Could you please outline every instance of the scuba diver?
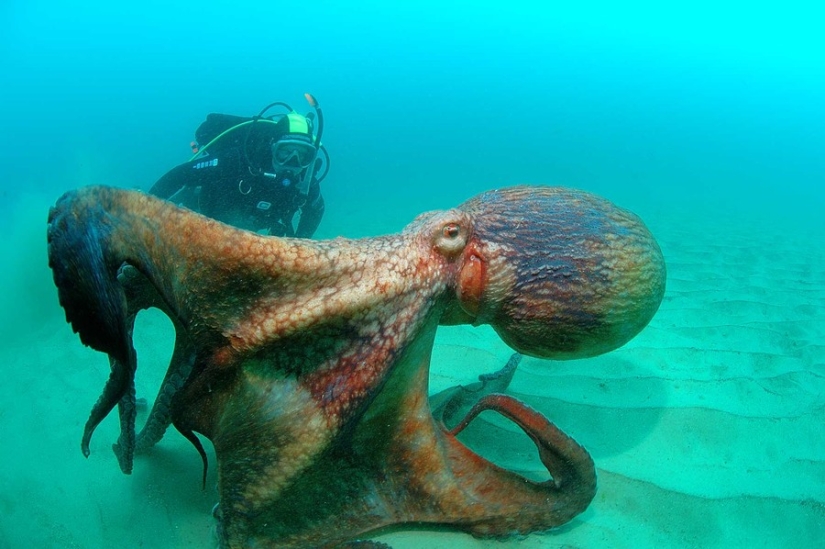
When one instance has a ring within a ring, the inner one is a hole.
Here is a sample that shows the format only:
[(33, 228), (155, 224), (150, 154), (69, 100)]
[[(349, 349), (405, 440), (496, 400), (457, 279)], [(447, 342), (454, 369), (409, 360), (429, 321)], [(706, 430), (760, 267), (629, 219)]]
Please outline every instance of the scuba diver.
[[(276, 102), (267, 106), (256, 116), (248, 117), (211, 113), (196, 131), (196, 140), (191, 143), (194, 155), (189, 161), (170, 170), (151, 187), (150, 194), (166, 199), (233, 226), (269, 235), (310, 238), (319, 226), (325, 207), (319, 184), (329, 172), (329, 156), (321, 142), (323, 119), (321, 108), (311, 94), (304, 94), (314, 111), (305, 116), (297, 113), (286, 103)], [(288, 112), (265, 117), (266, 112), (273, 107), (281, 107)], [(300, 211), (297, 228), (293, 227), (294, 216)], [(197, 143), (207, 143), (202, 148)]]

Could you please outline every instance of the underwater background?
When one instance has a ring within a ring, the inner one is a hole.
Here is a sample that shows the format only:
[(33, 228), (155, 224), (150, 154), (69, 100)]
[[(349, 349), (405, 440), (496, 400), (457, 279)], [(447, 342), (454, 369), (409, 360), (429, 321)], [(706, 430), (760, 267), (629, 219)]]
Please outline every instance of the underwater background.
[[(110, 448), (119, 428), (113, 414), (96, 431), (89, 460), (78, 449), (83, 426), (109, 372), (106, 357), (83, 347), (63, 318), (47, 266), (45, 236), (47, 209), (64, 191), (93, 183), (147, 190), (168, 169), (187, 160), (195, 129), (210, 111), (252, 116), (272, 101), (286, 101), (305, 113), (304, 92), (311, 92), (323, 106), (332, 168), (322, 187), (328, 208), (315, 238), (357, 237), (398, 231), (421, 211), (451, 207), (486, 189), (524, 183), (571, 186), (595, 192), (640, 215), (660, 242), (668, 265), (668, 293), (652, 324), (622, 349), (588, 360), (559, 362), (525, 358), (510, 389), (583, 444), (594, 455), (600, 489), (589, 509), (560, 530), (497, 542), (437, 529), (399, 529), (376, 538), (398, 547), (820, 547), (825, 536), (825, 37), (825, 8), (814, 2), (749, 3), (743, 2), (335, 2), (73, 2), (6, 0), (0, 7), (0, 248), (0, 372), (0, 547), (203, 547), (212, 544), (214, 488), (200, 489), (200, 459), (181, 435), (170, 433), (150, 455), (137, 458), (133, 475), (122, 476)], [(502, 366), (511, 352), (490, 329), (441, 328), (433, 360), (431, 391), (469, 382)], [(137, 321), (138, 395), (153, 399), (172, 350), (171, 325), (160, 313), (148, 310)], [(522, 473), (541, 468), (530, 446), (511, 424), (482, 416), (473, 447)]]

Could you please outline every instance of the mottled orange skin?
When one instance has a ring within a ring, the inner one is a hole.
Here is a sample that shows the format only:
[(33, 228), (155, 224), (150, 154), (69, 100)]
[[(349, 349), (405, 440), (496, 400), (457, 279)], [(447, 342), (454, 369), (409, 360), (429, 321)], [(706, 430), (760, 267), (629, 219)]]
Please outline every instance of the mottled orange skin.
[[(588, 193), (547, 187), (519, 187), (486, 193), (453, 210), (423, 214), (399, 234), (371, 239), (316, 241), (264, 237), (229, 227), (138, 192), (92, 187), (64, 195), (50, 214), (49, 255), (62, 306), (82, 341), (112, 357), (113, 375), (87, 424), (86, 443), (97, 423), (117, 404), (126, 407), (135, 369), (130, 327), (137, 304), (158, 306), (171, 316), (193, 359), (192, 371), (172, 399), (171, 421), (183, 434), (202, 433), (214, 443), (219, 469), (219, 537), (225, 547), (333, 547), (382, 526), (415, 522), (449, 524), (477, 535), (503, 535), (545, 530), (566, 522), (585, 509), (595, 493), (595, 470), (588, 453), (539, 414), (511, 398), (496, 394), (481, 401), (456, 431), (450, 431), (430, 412), (427, 381), (434, 337), (438, 324), (490, 323), (514, 349), (541, 357), (572, 358), (605, 352), (626, 342), (651, 320), (664, 292), (664, 264), (658, 246), (638, 218)], [(496, 466), (470, 451), (455, 438), (455, 433), (483, 409), (499, 410), (531, 436), (553, 480), (543, 483), (530, 481)], [(140, 276), (116, 276), (123, 264), (132, 265)]]

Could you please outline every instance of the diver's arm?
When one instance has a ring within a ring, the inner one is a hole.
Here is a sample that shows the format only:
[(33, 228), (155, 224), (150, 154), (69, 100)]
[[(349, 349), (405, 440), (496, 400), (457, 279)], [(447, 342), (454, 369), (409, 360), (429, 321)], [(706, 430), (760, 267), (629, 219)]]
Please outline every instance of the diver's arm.
[(300, 220), (294, 236), (301, 238), (310, 238), (315, 232), (320, 224), (325, 209), (325, 205), (323, 197), (320, 192), (320, 184), (314, 179), (310, 187), (306, 202), (301, 209)]
[(190, 163), (185, 163), (172, 169), (160, 178), (149, 190), (149, 194), (165, 199), (168, 199), (188, 184), (193, 171)]

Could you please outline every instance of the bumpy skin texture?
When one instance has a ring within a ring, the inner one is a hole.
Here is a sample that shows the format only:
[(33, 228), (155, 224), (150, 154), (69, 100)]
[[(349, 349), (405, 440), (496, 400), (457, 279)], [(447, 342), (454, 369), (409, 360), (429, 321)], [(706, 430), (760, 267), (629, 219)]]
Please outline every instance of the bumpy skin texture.
[[(82, 448), (86, 454), (93, 429), (116, 405), (120, 405), (122, 434), (116, 449), (122, 466), (159, 439), (169, 422), (198, 446), (196, 432), (212, 441), (218, 459), (220, 507), (217, 513), (221, 543), (225, 547), (335, 547), (382, 526), (416, 522), (447, 524), (477, 535), (504, 535), (545, 530), (567, 522), (585, 509), (596, 492), (595, 468), (587, 452), (536, 411), (503, 394), (484, 395), (452, 430), (429, 410), (427, 383), (433, 341), (438, 324), (489, 323), (516, 351), (540, 357), (575, 358), (606, 352), (625, 343), (649, 322), (664, 295), (665, 268), (658, 245), (638, 218), (595, 196), (578, 191), (546, 187), (517, 187), (484, 193), (453, 210), (423, 214), (397, 235), (357, 240), (312, 241), (265, 237), (234, 229), (141, 193), (93, 186), (63, 195), (49, 215), (49, 262), (67, 319), (85, 344), (110, 355), (112, 374), (86, 426)], [(134, 379), (136, 364), (131, 338), (134, 314), (144, 306), (158, 306), (174, 320), (179, 344), (145, 434), (136, 440), (134, 433)], [(482, 410), (495, 410), (514, 421), (531, 437), (553, 480), (536, 483), (493, 465), (460, 444), (455, 435)]]

